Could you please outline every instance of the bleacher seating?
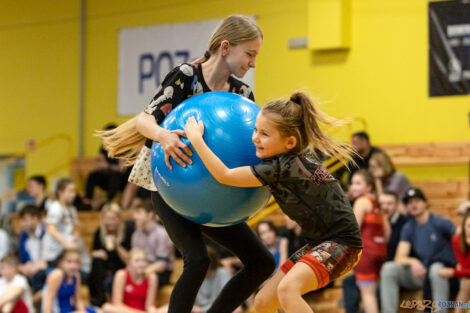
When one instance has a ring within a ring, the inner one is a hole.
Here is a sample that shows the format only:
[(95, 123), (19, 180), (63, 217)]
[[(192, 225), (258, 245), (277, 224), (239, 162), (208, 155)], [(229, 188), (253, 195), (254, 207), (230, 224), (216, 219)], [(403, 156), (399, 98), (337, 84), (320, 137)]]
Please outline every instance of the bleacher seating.
[[(419, 144), (385, 145), (381, 147), (390, 155), (398, 170), (402, 166), (424, 166), (468, 164), (470, 153), (470, 142), (463, 143), (441, 143)], [(461, 222), (461, 217), (456, 215), (456, 207), (469, 196), (469, 183), (468, 178), (454, 179), (443, 181), (412, 181), (413, 185), (422, 189), (427, 196), (431, 211), (449, 218), (458, 226)], [(337, 280), (333, 287), (319, 292), (315, 292), (305, 296), (317, 313), (341, 313), (345, 311), (340, 305), (342, 297), (341, 281)], [(91, 249), (93, 234), (99, 225), (99, 212), (79, 212), (80, 232), (87, 246)], [(89, 172), (94, 168), (94, 158), (80, 158), (73, 161), (71, 167), (71, 177), (77, 182), (77, 186), (82, 190)], [(285, 224), (284, 215), (280, 209), (276, 209), (265, 218), (273, 221), (276, 226), (281, 226)], [(167, 303), (171, 294), (172, 286), (171, 285), (161, 289), (156, 303), (160, 305)], [(174, 273), (170, 282), (174, 283), (182, 271), (182, 259), (176, 261)], [(13, 213), (12, 221), (16, 231), (20, 231), (18, 217)], [(420, 296), (419, 292), (404, 295), (405, 299), (416, 299)]]

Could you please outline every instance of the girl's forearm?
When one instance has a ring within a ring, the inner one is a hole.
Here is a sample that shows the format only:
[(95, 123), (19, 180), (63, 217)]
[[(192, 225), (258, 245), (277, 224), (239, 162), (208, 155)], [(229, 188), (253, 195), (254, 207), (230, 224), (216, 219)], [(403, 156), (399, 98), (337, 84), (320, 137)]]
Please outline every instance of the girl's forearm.
[(225, 178), (227, 173), (229, 169), (227, 167), (212, 151), (207, 145), (204, 141), (202, 137), (197, 137), (192, 140), (191, 143), (206, 167), (213, 177), (219, 182), (223, 184), (225, 183)]
[(148, 138), (154, 141), (161, 142), (161, 137), (164, 133), (166, 130), (162, 128), (157, 124), (154, 116), (143, 112), (139, 114), (137, 121), (137, 126), (136, 124), (137, 131), (147, 138)]

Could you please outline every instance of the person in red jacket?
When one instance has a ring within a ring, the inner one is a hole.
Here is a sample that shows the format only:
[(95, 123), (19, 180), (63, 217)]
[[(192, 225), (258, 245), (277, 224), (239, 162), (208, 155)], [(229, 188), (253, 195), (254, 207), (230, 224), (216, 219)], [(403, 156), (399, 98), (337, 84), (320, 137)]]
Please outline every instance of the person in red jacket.
[[(439, 275), (444, 278), (456, 277), (460, 279), (460, 288), (456, 300), (457, 302), (461, 301), (465, 303), (470, 297), (470, 210), (467, 210), (462, 223), (461, 233), (456, 235), (452, 239), (452, 244), (457, 260), (457, 264), (456, 268), (443, 268), (439, 271)], [(466, 308), (456, 308), (455, 313), (463, 313)]]

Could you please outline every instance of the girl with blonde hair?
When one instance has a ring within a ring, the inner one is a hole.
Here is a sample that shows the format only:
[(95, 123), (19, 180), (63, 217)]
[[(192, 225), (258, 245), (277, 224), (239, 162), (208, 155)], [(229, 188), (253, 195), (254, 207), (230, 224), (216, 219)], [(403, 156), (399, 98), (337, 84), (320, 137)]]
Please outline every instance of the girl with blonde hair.
[(134, 164), (129, 181), (152, 191), (152, 200), (155, 211), (161, 220), (174, 244), (183, 255), (184, 269), (173, 290), (170, 300), (168, 312), (190, 313), (198, 291), (204, 279), (210, 263), (203, 239), (203, 234), (222, 245), (239, 257), (244, 266), (226, 285), (207, 312), (232, 312), (256, 290), (258, 286), (273, 273), (275, 265), (274, 259), (246, 223), (225, 227), (216, 228), (199, 225), (184, 218), (168, 206), (156, 190), (153, 180), (150, 165), (152, 141), (159, 142), (164, 150), (167, 167), (172, 168), (170, 158), (180, 166), (191, 164), (191, 150), (179, 138), (185, 134), (183, 130), (168, 131), (159, 126), (172, 109), (188, 98), (201, 93), (213, 91), (227, 91), (240, 94), (254, 101), (254, 96), (249, 86), (240, 81), (250, 68), (254, 68), (263, 37), (261, 30), (251, 18), (241, 15), (232, 15), (223, 20), (212, 35), (207, 52), (204, 57), (192, 63), (184, 63), (172, 70), (166, 77), (145, 111), (117, 128), (100, 133), (105, 148), (112, 157), (123, 158), (129, 164)]
[(128, 252), (131, 247), (131, 242), (132, 230), (127, 228), (121, 216), (121, 210), (118, 204), (114, 203), (106, 203), (103, 207), (100, 213), (100, 225), (94, 234), (92, 250), (92, 267), (88, 283), (90, 290), (90, 300), (93, 305), (100, 306), (106, 301), (106, 294), (111, 292), (112, 279), (117, 270), (124, 268), (128, 258)]

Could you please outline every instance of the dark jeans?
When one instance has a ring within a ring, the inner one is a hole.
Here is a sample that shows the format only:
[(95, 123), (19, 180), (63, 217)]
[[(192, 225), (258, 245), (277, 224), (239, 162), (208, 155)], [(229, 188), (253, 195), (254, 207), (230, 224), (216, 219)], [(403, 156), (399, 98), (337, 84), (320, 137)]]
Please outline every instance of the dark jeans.
[(342, 281), (343, 294), (345, 307), (345, 313), (358, 313), (359, 309), (359, 304), (361, 297), (360, 292), (356, 284), (355, 274), (347, 277)]
[(170, 298), (168, 313), (187, 313), (191, 312), (197, 293), (206, 275), (210, 262), (203, 238), (203, 234), (220, 244), (229, 250), (241, 260), (245, 267), (239, 270), (225, 286), (207, 313), (231, 313), (248, 298), (257, 288), (263, 282), (274, 272), (275, 266), (274, 258), (245, 222), (236, 225), (224, 227), (209, 227), (197, 224), (185, 219), (168, 206), (157, 192), (152, 192), (152, 200), (155, 211), (160, 218), (176, 248), (181, 252), (184, 262), (184, 266), (182, 274), (175, 285)]

